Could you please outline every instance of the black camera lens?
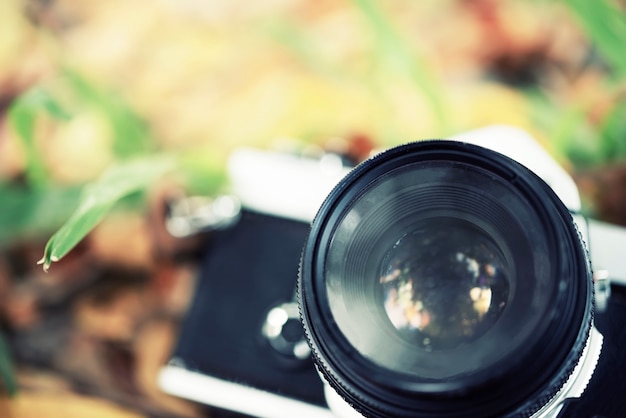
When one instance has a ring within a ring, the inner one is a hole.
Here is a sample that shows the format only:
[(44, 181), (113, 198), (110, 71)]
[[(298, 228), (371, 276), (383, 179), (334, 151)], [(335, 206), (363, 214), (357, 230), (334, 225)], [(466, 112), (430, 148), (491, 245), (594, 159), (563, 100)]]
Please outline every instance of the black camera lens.
[(532, 172), (511, 159), (487, 149), (451, 141), (423, 141), (391, 149), (357, 166), (329, 195), (314, 220), (303, 253), (299, 283), (300, 308), (305, 331), (319, 367), (326, 380), (351, 406), (368, 416), (529, 416), (542, 408), (559, 393), (578, 362), (589, 336), (592, 318), (592, 284), (587, 253), (570, 214), (549, 187)]

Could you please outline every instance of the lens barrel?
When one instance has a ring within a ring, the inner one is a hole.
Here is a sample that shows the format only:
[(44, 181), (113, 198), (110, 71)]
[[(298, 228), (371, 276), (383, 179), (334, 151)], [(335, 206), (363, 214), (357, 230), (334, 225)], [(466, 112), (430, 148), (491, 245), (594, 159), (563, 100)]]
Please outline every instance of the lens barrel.
[(422, 417), (531, 416), (553, 398), (568, 379), (583, 352), (592, 325), (593, 289), (587, 252), (568, 210), (544, 181), (516, 161), (487, 149), (457, 141), (420, 141), (390, 149), (360, 164), (343, 179), (325, 200), (311, 226), (303, 252), (298, 283), (301, 319), (316, 362), (324, 378), (349, 404), (366, 416)]

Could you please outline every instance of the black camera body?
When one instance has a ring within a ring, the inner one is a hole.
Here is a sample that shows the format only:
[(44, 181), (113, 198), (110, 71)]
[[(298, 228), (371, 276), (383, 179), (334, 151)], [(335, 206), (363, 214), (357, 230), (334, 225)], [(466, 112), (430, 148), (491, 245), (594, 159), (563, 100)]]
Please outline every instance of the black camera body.
[[(314, 363), (300, 323), (296, 287), (303, 247), (310, 234), (310, 222), (327, 194), (349, 171), (336, 156), (326, 157), (318, 161), (246, 150), (234, 157), (230, 172), (235, 192), (243, 205), (233, 225), (212, 232), (204, 248), (198, 282), (191, 307), (180, 331), (179, 340), (169, 364), (163, 368), (159, 383), (166, 392), (222, 409), (246, 415), (264, 417), (344, 417), (359, 416), (356, 409), (372, 416), (390, 415), (360, 406), (348, 395), (338, 396), (324, 380), (333, 380), (333, 373), (325, 374), (325, 363), (318, 357), (319, 372)], [(559, 401), (557, 407), (532, 412), (533, 416), (550, 417), (626, 417), (626, 405), (621, 399), (626, 389), (626, 288), (617, 281), (610, 285), (610, 297), (602, 309), (596, 309), (593, 320), (592, 334), (597, 329), (603, 337), (602, 352), (593, 371), (593, 361), (587, 377), (582, 379), (583, 395)], [(596, 226), (579, 219), (579, 227), (585, 241), (590, 241), (592, 263), (598, 258), (608, 268), (620, 264), (620, 260), (607, 260), (605, 248), (616, 248), (615, 240), (626, 236), (618, 227)], [(465, 142), (477, 142), (490, 148), (502, 147), (502, 139), (526, 135), (510, 128), (496, 127), (456, 138)], [(561, 180), (562, 173), (550, 166), (547, 174), (535, 169), (556, 191), (567, 206), (575, 206), (575, 186)], [(517, 159), (531, 158), (534, 164), (544, 157), (525, 139), (520, 141), (522, 151), (508, 150)], [(308, 329), (309, 344), (319, 350), (310, 336), (317, 331)], [(441, 340), (444, 349), (453, 344), (449, 338)], [(600, 301), (609, 291), (604, 288), (596, 298)], [(522, 388), (527, 382), (514, 382)]]
[[(311, 359), (301, 360), (287, 356), (274, 349), (263, 333), (266, 317), (272, 309), (292, 301), (301, 248), (308, 230), (306, 223), (249, 211), (244, 209), (237, 224), (226, 230), (214, 232), (206, 248), (192, 306), (181, 328), (180, 341), (174, 354), (175, 364), (197, 373), (237, 384), (320, 407), (325, 407), (323, 386)], [(251, 406), (250, 394), (242, 393), (236, 396), (235, 405)], [(219, 384), (206, 390), (219, 399), (224, 399), (224, 389)], [(280, 408), (274, 399), (268, 395), (269, 408)], [(254, 405), (252, 410), (245, 411), (252, 416), (259, 412)], [(231, 407), (217, 403), (223, 408)], [(206, 403), (206, 399), (197, 399)]]

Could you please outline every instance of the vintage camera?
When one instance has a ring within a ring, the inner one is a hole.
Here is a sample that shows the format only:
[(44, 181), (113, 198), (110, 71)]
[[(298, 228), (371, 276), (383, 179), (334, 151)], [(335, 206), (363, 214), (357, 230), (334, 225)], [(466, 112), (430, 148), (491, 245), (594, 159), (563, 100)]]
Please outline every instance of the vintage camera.
[(198, 286), (170, 363), (162, 371), (159, 382), (164, 391), (222, 409), (259, 417), (457, 417), (518, 416), (522, 417), (625, 416), (626, 330), (626, 294), (619, 280), (626, 277), (626, 270), (620, 257), (626, 244), (626, 233), (620, 228), (588, 221), (579, 215), (580, 201), (575, 183), (530, 136), (516, 128), (496, 126), (460, 135), (449, 141), (421, 141), (390, 149), (350, 169), (334, 154), (315, 160), (243, 149), (232, 157), (230, 175), (240, 206), (232, 199), (213, 205), (206, 222), (219, 227), (207, 241)]

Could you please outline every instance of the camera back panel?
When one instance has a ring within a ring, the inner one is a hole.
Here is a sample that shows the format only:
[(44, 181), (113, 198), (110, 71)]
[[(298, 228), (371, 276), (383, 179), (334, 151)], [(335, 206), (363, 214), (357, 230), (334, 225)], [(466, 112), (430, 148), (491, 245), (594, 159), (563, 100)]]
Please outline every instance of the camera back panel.
[(311, 360), (297, 361), (283, 356), (271, 347), (261, 331), (267, 314), (273, 306), (292, 301), (294, 296), (301, 250), (309, 228), (307, 223), (252, 212), (244, 210), (239, 223), (226, 230), (213, 232), (206, 247), (192, 305), (181, 328), (178, 344), (173, 354), (173, 364), (193, 372), (322, 407), (326, 407), (322, 382)]

